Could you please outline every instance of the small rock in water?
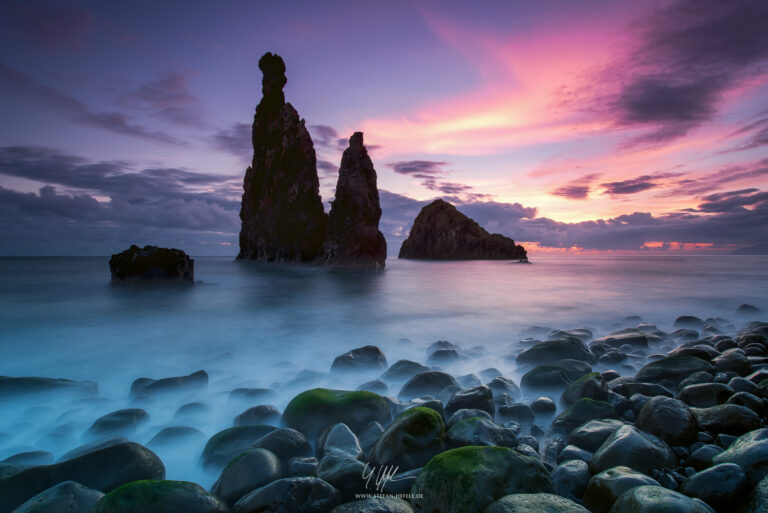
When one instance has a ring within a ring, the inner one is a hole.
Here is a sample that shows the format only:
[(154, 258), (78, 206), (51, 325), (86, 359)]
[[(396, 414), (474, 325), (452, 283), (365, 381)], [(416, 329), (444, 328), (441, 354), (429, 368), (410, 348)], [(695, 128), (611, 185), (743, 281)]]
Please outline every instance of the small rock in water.
[(202, 440), (206, 437), (201, 431), (193, 427), (179, 426), (172, 426), (164, 428), (155, 435), (147, 444), (150, 447), (155, 447)]
[(226, 501), (229, 505), (233, 504), (248, 492), (265, 485), (282, 477), (282, 466), (277, 456), (265, 449), (254, 448), (246, 450), (233, 459), (223, 470), (211, 489), (212, 493)]
[(160, 379), (140, 378), (136, 379), (132, 384), (130, 392), (132, 396), (147, 395), (153, 395), (159, 393), (198, 390), (207, 387), (208, 383), (208, 375), (203, 369), (185, 376), (172, 377)]
[(263, 425), (278, 426), (281, 419), (281, 413), (275, 406), (269, 405), (260, 405), (249, 408), (234, 418), (234, 426)]
[(280, 428), (271, 431), (256, 441), (253, 445), (254, 448), (260, 448), (268, 450), (286, 464), (291, 458), (298, 457), (307, 457), (312, 456), (312, 448), (304, 435), (300, 432), (290, 428)]
[(157, 246), (145, 246), (141, 248), (133, 244), (129, 249), (117, 254), (112, 255), (109, 262), (112, 284), (127, 285), (141, 284), (148, 282), (154, 283), (161, 282), (185, 284), (191, 285), (194, 281), (194, 262), (184, 251), (176, 249), (161, 248)]
[(351, 350), (335, 358), (331, 368), (331, 372), (363, 371), (374, 370), (381, 370), (387, 368), (387, 360), (380, 348), (372, 345), (369, 345)]
[(116, 434), (130, 434), (136, 431), (142, 425), (149, 421), (149, 414), (142, 409), (133, 408), (115, 411), (105, 415), (96, 420), (86, 433), (86, 436), (92, 438), (108, 436)]
[(205, 445), (201, 457), (201, 462), (205, 468), (217, 470), (222, 468), (241, 452), (252, 447), (253, 444), (267, 434), (275, 430), (275, 427), (263, 425), (255, 426), (242, 426), (230, 428), (221, 431), (212, 436)]

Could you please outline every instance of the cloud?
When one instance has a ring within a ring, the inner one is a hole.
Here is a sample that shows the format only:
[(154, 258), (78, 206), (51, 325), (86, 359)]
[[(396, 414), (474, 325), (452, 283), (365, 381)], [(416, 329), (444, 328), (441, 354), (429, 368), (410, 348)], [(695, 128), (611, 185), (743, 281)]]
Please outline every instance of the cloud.
[(589, 195), (591, 182), (595, 180), (600, 174), (589, 174), (575, 180), (570, 181), (569, 183), (551, 191), (551, 194), (569, 199), (580, 200), (586, 199)]
[(686, 179), (678, 181), (677, 187), (666, 193), (671, 196), (681, 194), (699, 194), (706, 193), (735, 182), (746, 181), (753, 181), (757, 179), (764, 179), (768, 174), (768, 158), (757, 162), (740, 164), (740, 165), (726, 167), (714, 172), (703, 174), (695, 179)]
[(440, 161), (414, 160), (410, 161), (402, 161), (386, 164), (399, 174), (425, 176), (437, 176), (445, 173), (443, 168), (449, 163)]
[(719, 0), (678, 0), (634, 24), (639, 37), (639, 45), (622, 64), (610, 68), (599, 76), (602, 80), (609, 79), (619, 84), (619, 89), (612, 97), (600, 99), (615, 112), (619, 125), (643, 127), (650, 129), (635, 139), (633, 143), (652, 143), (665, 142), (679, 137), (714, 117), (726, 92), (736, 89), (755, 76), (765, 74), (768, 57), (768, 40), (765, 36), (765, 28), (768, 24), (768, 4), (762, 0), (746, 0), (735, 2), (723, 2)]
[(638, 193), (658, 186), (653, 177), (648, 175), (644, 175), (636, 178), (621, 181), (604, 183), (600, 185), (605, 189), (604, 194), (617, 195)]
[(317, 147), (334, 150), (344, 150), (348, 145), (347, 139), (341, 138), (337, 130), (330, 126), (326, 125), (311, 125), (308, 127), (314, 144)]
[(213, 140), (215, 147), (234, 155), (249, 159), (253, 151), (252, 144), (252, 129), (251, 125), (244, 123), (236, 123), (229, 128), (219, 131), (213, 135)]
[(768, 207), (768, 192), (762, 192), (753, 188), (712, 195), (704, 198), (706, 201), (698, 206), (698, 211), (703, 212), (713, 212), (720, 213), (741, 211), (745, 210), (747, 206), (756, 207)]
[(39, 83), (27, 74), (0, 63), (0, 91), (39, 103), (70, 122), (97, 128), (121, 135), (125, 135), (164, 144), (183, 146), (184, 142), (164, 132), (156, 131), (132, 122), (128, 116), (119, 112), (94, 111), (89, 106), (73, 97), (57, 89)]
[(151, 116), (158, 118), (170, 123), (184, 126), (193, 125), (202, 126), (202, 102), (189, 88), (187, 83), (191, 75), (191, 72), (166, 72), (156, 78), (121, 96), (118, 100), (119, 104), (147, 112)]
[(0, 26), (5, 34), (14, 39), (27, 41), (39, 48), (50, 51), (54, 51), (79, 49), (86, 44), (87, 38), (94, 26), (94, 18), (87, 9), (74, 2), (53, 1), (49, 2), (41, 1), (7, 1), (0, 4)]
[(339, 167), (331, 162), (324, 160), (317, 159), (317, 166), (318, 170), (322, 172), (325, 175), (330, 175), (334, 174), (338, 171)]

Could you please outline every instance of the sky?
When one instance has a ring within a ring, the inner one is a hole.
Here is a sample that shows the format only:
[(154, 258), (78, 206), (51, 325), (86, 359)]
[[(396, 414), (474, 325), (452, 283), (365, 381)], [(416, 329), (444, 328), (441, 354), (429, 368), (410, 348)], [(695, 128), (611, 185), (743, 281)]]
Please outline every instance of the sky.
[(261, 91), (260, 56), (269, 50), (282, 56), (287, 66), (286, 98), (305, 120), (317, 151), (321, 193), (327, 207), (333, 197), (341, 155), (352, 132), (362, 130), (377, 173), (383, 213), (380, 227), (388, 242), (388, 253), (395, 256), (420, 208), (438, 196), (451, 202), (490, 231), (507, 235), (536, 253), (768, 253), (768, 1), (679, 0), (623, 2), (605, 0), (497, 1), (277, 2), (0, 0), (0, 255), (107, 255), (134, 243), (179, 247), (194, 255), (236, 255), (243, 173), (251, 158), (250, 128)]

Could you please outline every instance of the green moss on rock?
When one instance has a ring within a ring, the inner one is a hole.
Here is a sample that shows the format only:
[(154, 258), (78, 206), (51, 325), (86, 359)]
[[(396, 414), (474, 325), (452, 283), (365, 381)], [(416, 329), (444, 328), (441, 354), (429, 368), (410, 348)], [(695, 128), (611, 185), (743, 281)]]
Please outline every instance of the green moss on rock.
[(441, 415), (432, 409), (424, 407), (416, 407), (405, 411), (398, 416), (380, 437), (373, 449), (372, 455), (375, 462), (380, 465), (393, 465), (398, 466), (405, 470), (421, 467), (434, 456), (445, 449), (445, 426)]
[(143, 480), (126, 484), (110, 492), (96, 503), (90, 513), (177, 513), (181, 512), (190, 513), (225, 513), (229, 511), (227, 505), (195, 483), (180, 481), (154, 480)]

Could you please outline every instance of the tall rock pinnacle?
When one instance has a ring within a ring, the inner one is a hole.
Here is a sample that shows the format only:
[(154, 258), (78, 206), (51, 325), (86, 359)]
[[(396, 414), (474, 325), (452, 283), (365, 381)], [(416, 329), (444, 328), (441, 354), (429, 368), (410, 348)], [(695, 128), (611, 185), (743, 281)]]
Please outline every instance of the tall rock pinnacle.
[(237, 258), (270, 261), (311, 261), (320, 258), (325, 236), (327, 220), (319, 193), (319, 184), (316, 166), (316, 156), (311, 138), (297, 112), (290, 103), (286, 103), (283, 91), (286, 82), (284, 61), (277, 55), (268, 52), (259, 60), (259, 67), (263, 73), (262, 88), (263, 97), (256, 109), (252, 130), (253, 154), (252, 164), (245, 172), (241, 211), (240, 251)]
[(380, 270), (384, 268), (386, 257), (386, 240), (378, 228), (381, 212), (377, 185), (377, 175), (363, 142), (363, 132), (356, 132), (349, 138), (349, 146), (343, 153), (336, 189), (336, 193), (329, 216), (327, 236), (324, 248), (324, 263), (329, 266), (373, 269)]

